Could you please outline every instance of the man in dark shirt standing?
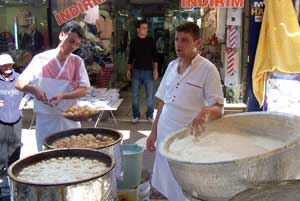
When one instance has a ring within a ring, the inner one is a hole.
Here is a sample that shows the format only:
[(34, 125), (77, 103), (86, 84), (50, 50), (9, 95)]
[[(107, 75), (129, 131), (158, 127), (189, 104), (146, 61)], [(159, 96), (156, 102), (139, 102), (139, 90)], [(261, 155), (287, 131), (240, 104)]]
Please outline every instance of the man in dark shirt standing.
[(144, 84), (146, 95), (147, 110), (146, 114), (148, 121), (153, 121), (153, 114), (154, 110), (153, 101), (153, 85), (154, 81), (158, 78), (157, 62), (156, 53), (156, 46), (155, 41), (151, 38), (147, 36), (148, 26), (146, 21), (139, 21), (137, 24), (137, 37), (132, 40), (130, 44), (130, 49), (128, 62), (127, 75), (128, 79), (132, 78), (132, 105), (133, 119), (133, 123), (137, 123), (140, 118), (139, 104), (140, 92), (140, 85)]

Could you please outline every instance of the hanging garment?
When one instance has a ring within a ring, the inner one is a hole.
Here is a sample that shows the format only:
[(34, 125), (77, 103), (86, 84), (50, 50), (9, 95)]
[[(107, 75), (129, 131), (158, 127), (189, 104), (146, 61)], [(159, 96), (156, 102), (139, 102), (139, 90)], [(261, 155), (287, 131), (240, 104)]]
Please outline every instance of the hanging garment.
[(31, 33), (31, 51), (33, 55), (34, 55), (41, 52), (43, 48), (43, 37), (41, 33), (42, 32), (36, 31), (35, 31)]
[(206, 16), (205, 14), (204, 21), (202, 23), (204, 24), (203, 35), (203, 40), (205, 43), (209, 43), (210, 39), (212, 38), (216, 31), (217, 22), (216, 21), (216, 12), (215, 10), (211, 10)]
[(265, 83), (268, 72), (296, 73), (300, 73), (300, 30), (296, 14), (292, 2), (284, 0), (265, 0), (265, 9), (256, 53), (252, 77), (253, 81), (253, 92), (261, 107), (264, 101)]
[(26, 8), (20, 8), (17, 12), (17, 17), (16, 15), (17, 20), (17, 24), (20, 26), (28, 26), (30, 21), (30, 20), (27, 19), (30, 17), (31, 17), (31, 13), (28, 9), (27, 11)]
[(110, 39), (112, 38), (113, 26), (112, 21), (109, 16), (107, 17), (100, 17), (97, 21), (96, 23), (97, 31), (98, 32), (100, 33), (100, 38), (103, 39)]
[(19, 44), (20, 49), (23, 50), (30, 50), (30, 48), (32, 43), (31, 39), (32, 41), (31, 35), (25, 32), (20, 32), (22, 33), (18, 34)]
[(11, 48), (12, 44), (14, 48), (14, 37), (12, 33), (5, 31), (0, 33), (0, 52), (9, 52)]
[(216, 29), (216, 36), (220, 41), (224, 41), (225, 39), (225, 31), (226, 27), (225, 29), (226, 21), (226, 8), (222, 8), (218, 7), (217, 10), (217, 17), (216, 24), (217, 22)]
[(88, 10), (85, 11), (85, 15), (84, 20), (85, 22), (92, 25), (96, 25), (96, 22), (99, 18), (100, 17), (99, 12), (99, 6), (97, 5), (93, 7), (88, 9)]

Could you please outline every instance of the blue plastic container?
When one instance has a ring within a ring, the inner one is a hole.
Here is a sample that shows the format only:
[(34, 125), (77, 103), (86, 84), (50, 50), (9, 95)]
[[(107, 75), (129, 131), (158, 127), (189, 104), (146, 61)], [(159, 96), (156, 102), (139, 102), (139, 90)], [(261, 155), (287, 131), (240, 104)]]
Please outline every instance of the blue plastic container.
[(140, 184), (141, 178), (143, 159), (143, 155), (144, 149), (142, 146), (135, 144), (123, 144), (122, 149), (123, 149), (122, 154), (122, 166), (123, 180), (119, 181), (118, 182), (118, 188), (121, 189), (126, 189), (135, 188)]

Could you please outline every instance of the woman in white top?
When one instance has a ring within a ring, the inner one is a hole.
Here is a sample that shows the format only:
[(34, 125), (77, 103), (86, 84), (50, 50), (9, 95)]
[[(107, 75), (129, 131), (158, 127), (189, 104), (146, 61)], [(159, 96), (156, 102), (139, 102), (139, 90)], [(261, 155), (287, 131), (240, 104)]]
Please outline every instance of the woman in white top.
[[(204, 123), (206, 116), (210, 119), (216, 119), (222, 116), (223, 112), (223, 103), (224, 99), (219, 74), (215, 66), (209, 61), (199, 55), (197, 51), (200, 45), (200, 32), (199, 28), (195, 23), (187, 22), (176, 27), (175, 42), (176, 51), (178, 59), (171, 61), (157, 91), (156, 96), (159, 102), (157, 111), (157, 115), (153, 124), (151, 133), (147, 140), (147, 148), (151, 151), (155, 151), (155, 142), (157, 147), (162, 140), (168, 135), (175, 131), (188, 126), (192, 122), (192, 126), (200, 125)], [(167, 161), (157, 150), (156, 152), (152, 180), (152, 185), (171, 201), (183, 201), (185, 198), (181, 189), (171, 172)]]
[(88, 75), (83, 60), (79, 57), (71, 53), (79, 47), (83, 35), (83, 31), (79, 24), (72, 21), (65, 24), (59, 36), (60, 42), (56, 49), (49, 50), (35, 56), (23, 73), (19, 77), (16, 83), (16, 88), (22, 91), (30, 93), (34, 95), (34, 110), (36, 113), (36, 134), (38, 150), (41, 151), (44, 139), (51, 134), (63, 130), (73, 128), (80, 127), (80, 122), (75, 122), (67, 119), (62, 116), (62, 111), (65, 111), (69, 107), (76, 103), (76, 99), (80, 97), (85, 96), (87, 89), (90, 85)]

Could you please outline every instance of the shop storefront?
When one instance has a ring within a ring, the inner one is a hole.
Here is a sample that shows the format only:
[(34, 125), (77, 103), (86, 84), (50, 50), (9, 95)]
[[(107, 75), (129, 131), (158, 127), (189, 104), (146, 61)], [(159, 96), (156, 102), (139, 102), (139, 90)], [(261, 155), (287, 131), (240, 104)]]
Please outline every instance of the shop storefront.
[(30, 61), (34, 55), (44, 50), (49, 48), (48, 28), (47, 7), (47, 2), (41, 0), (28, 2), (26, 1), (0, 1), (0, 52), (9, 52), (13, 57), (16, 62), (15, 67), (17, 71), (21, 71)]
[[(42, 0), (29, 0), (22, 3), (11, 1), (1, 3), (0, 11), (0, 27), (1, 35), (0, 52), (9, 51), (18, 62), (18, 68), (23, 69), (35, 53), (57, 46), (60, 26), (63, 22), (73, 19), (81, 23), (86, 32), (86, 37), (80, 49), (75, 52), (84, 59), (92, 84), (96, 87), (118, 87), (121, 82), (126, 82), (125, 73), (126, 75), (129, 42), (136, 34), (135, 23), (140, 19), (146, 19), (149, 27), (149, 35), (155, 39), (156, 43), (159, 62), (159, 72), (161, 77), (169, 62), (176, 57), (174, 41), (175, 27), (184, 21), (192, 21), (198, 24), (201, 29), (202, 46), (199, 50), (200, 54), (214, 63), (219, 70), (227, 103), (245, 103), (246, 91), (247, 57), (247, 38), (249, 5), (245, 4), (245, 8), (214, 8), (210, 7), (200, 8), (182, 8), (181, 2), (176, 0), (162, 0), (144, 1), (140, 0), (120, 1), (85, 1), (63, 0), (50, 1)], [(34, 29), (39, 35), (36, 40), (32, 40)], [(86, 6), (83, 2), (89, 2)]]
[[(37, 86), (30, 86), (33, 81), (25, 82), (32, 90), (24, 90), (36, 96), (35, 104), (46, 110), (34, 111), (37, 116), (30, 116), (30, 128), (22, 130), (22, 136), (27, 140), (21, 149), (36, 148), (33, 144), (43, 145), (47, 150), (28, 157), (23, 157), (11, 166), (8, 172), (11, 197), (15, 200), (48, 201), (58, 200), (111, 201), (120, 200), (125, 201), (150, 200), (154, 188), (169, 199), (181, 201), (182, 192), (190, 201), (209, 200), (243, 200), (256, 190), (260, 196), (267, 187), (273, 190), (274, 185), (282, 190), (286, 186), (295, 193), (266, 194), (286, 197), (290, 196), (290, 200), (297, 200), (298, 189), (292, 190), (289, 185), (300, 187), (298, 180), (300, 164), (297, 160), (300, 149), (299, 135), (300, 119), (297, 115), (284, 114), (284, 112), (298, 113), (300, 106), (300, 93), (295, 92), (295, 88), (300, 87), (300, 71), (295, 72), (295, 76), (283, 79), (275, 73), (270, 77), (270, 71), (264, 71), (268, 75), (260, 82), (267, 93), (260, 97), (269, 98), (269, 111), (282, 109), (281, 113), (264, 112), (235, 114), (216, 119), (221, 116), (223, 99), (218, 89), (218, 100), (211, 100), (215, 105), (207, 110), (203, 105), (195, 106), (189, 102), (199, 103), (200, 98), (186, 95), (199, 93), (199, 88), (205, 92), (210, 91), (209, 87), (185, 80), (181, 82), (180, 68), (182, 64), (174, 65), (174, 79), (170, 79), (171, 84), (165, 83), (167, 92), (186, 84), (191, 90), (180, 89), (178, 94), (163, 93), (162, 97), (170, 97), (171, 107), (166, 100), (164, 106), (160, 102), (155, 115), (155, 121), (146, 113), (131, 120), (130, 103), (134, 98), (131, 91), (122, 91), (127, 96), (120, 96), (119, 89), (130, 84), (126, 77), (128, 55), (130, 42), (136, 35), (136, 22), (143, 19), (147, 21), (149, 30), (148, 35), (154, 39), (157, 51), (159, 75), (161, 79), (169, 62), (176, 58), (175, 43), (175, 31), (177, 26), (184, 22), (195, 22), (201, 30), (201, 47), (197, 50), (200, 55), (215, 64), (222, 82), (225, 99), (225, 115), (229, 108), (237, 112), (245, 111), (247, 99), (251, 98), (249, 91), (262, 88), (251, 86), (255, 79), (257, 52), (261, 61), (272, 61), (275, 55), (279, 58), (286, 56), (299, 62), (296, 48), (300, 49), (300, 43), (289, 43), (280, 49), (278, 43), (289, 41), (280, 37), (276, 37), (276, 43), (261, 45), (260, 28), (267, 42), (276, 26), (262, 26), (274, 20), (267, 18), (261, 26), (264, 13), (285, 15), (285, 7), (279, 6), (279, 1), (267, 0), (250, 0), (241, 8), (199, 7), (183, 7), (181, 0), (23, 0), (13, 1), (0, 0), (0, 54), (7, 51), (14, 58), (16, 71), (21, 72), (35, 55), (58, 45), (60, 29), (65, 22), (75, 19), (83, 28), (85, 33), (80, 48), (73, 52), (84, 60), (85, 66), (81, 65), (81, 75), (75, 74), (74, 80), (64, 75), (74, 63), (82, 62), (78, 57), (70, 56), (59, 60), (60, 54), (49, 54), (50, 59), (45, 61), (46, 65), (37, 65), (41, 71)], [(293, 26), (297, 28), (295, 32), (291, 31), (288, 21), (283, 21), (278, 17), (276, 23), (283, 27), (282, 36), (288, 35), (300, 39), (300, 30), (293, 11), (294, 7), (289, 5), (288, 14), (293, 13)], [(58, 99), (78, 99), (69, 95), (79, 88), (84, 89), (77, 103), (73, 102), (71, 107), (60, 107), (59, 103), (52, 102)], [(76, 49), (81, 39), (69, 30), (61, 34), (64, 44), (70, 45), (74, 36)], [(71, 124), (57, 131), (59, 126), (65, 123), (59, 119), (81, 122), (83, 127), (77, 128)], [(22, 106), (24, 117), (18, 119), (25, 122), (25, 115), (32, 114), (33, 104), (30, 100), (26, 106)], [(202, 108), (198, 116), (202, 122), (195, 126), (189, 121), (197, 115), (195, 108)], [(184, 66), (197, 82), (199, 78), (189, 63)], [(40, 85), (43, 89), (52, 89), (42, 93), (46, 98), (38, 102), (37, 97)], [(100, 122), (105, 113), (111, 115), (112, 121)], [(59, 90), (62, 80), (68, 87), (72, 85), (73, 89)], [(88, 82), (84, 67), (86, 67), (92, 87), (88, 84), (81, 86), (81, 82)], [(143, 159), (146, 138), (146, 148), (153, 153)], [(31, 64), (25, 71), (34, 72), (36, 65)], [(47, 132), (47, 137), (39, 144), (40, 135)], [(145, 168), (144, 161), (151, 163), (151, 171)], [(268, 54), (270, 50), (279, 49), (280, 54)], [(67, 67), (68, 59), (74, 57), (80, 62), (70, 62)], [(118, 110), (122, 102), (124, 106), (115, 117), (113, 112)], [(43, 74), (47, 71), (55, 71), (53, 77)], [(300, 0), (293, 0), (294, 5), (298, 8)], [(8, 165), (4, 164), (1, 172), (7, 171)], [(58, 61), (53, 65), (48, 65), (54, 58)], [(161, 186), (155, 185), (155, 179), (161, 181)], [(49, 129), (40, 132), (38, 126)], [(70, 55), (71, 51), (63, 51), (65, 55)], [(84, 72), (85, 79), (78, 80)], [(176, 97), (186, 100), (176, 102)], [(272, 67), (277, 65), (268, 63), (267, 67)], [(273, 2), (272, 11), (268, 2)], [(141, 183), (141, 172), (145, 183)], [(149, 156), (155, 156), (155, 163)], [(17, 88), (25, 89), (17, 84)], [(161, 187), (168, 187), (167, 191)]]

